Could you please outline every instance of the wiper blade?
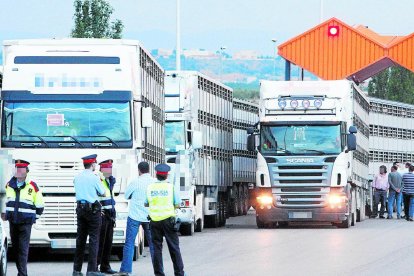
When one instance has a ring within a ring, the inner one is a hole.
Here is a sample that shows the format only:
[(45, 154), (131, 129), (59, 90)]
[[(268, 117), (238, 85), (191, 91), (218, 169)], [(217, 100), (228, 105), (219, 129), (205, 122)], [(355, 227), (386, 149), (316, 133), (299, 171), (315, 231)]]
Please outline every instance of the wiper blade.
[[(32, 135), (10, 135), (13, 137), (34, 137), (38, 139), (43, 143), (44, 143), (47, 148), (49, 148), (49, 144), (40, 136)], [(22, 146), (29, 146), (27, 145), (32, 144), (33, 146), (37, 146), (37, 143), (29, 142), (25, 142), (21, 141)]]
[(292, 152), (284, 148), (278, 147), (277, 150), (285, 151), (284, 152), (284, 153), (291, 154)]
[(318, 153), (322, 155), (326, 154), (326, 152), (320, 150), (310, 149), (304, 149), (302, 150), (314, 152)]
[[(83, 144), (77, 139), (73, 136), (70, 136), (64, 135), (62, 136), (46, 136), (49, 137), (53, 137), (66, 138), (70, 138), (80, 145), (81, 148), (84, 148)], [(57, 144), (61, 147), (65, 147), (74, 146), (73, 144), (69, 143), (62, 142)]]
[[(107, 140), (118, 148), (119, 148), (119, 145), (109, 137), (107, 136), (99, 135), (101, 136), (76, 136), (74, 137), (81, 138), (106, 138)], [(108, 146), (106, 145), (101, 143), (102, 146)]]

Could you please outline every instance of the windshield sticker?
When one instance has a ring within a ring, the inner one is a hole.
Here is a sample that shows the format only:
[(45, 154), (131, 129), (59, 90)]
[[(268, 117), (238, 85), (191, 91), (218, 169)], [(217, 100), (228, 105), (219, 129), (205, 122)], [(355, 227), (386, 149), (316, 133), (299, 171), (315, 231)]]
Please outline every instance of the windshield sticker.
[(64, 114), (47, 114), (47, 126), (63, 126), (65, 125), (64, 120)]

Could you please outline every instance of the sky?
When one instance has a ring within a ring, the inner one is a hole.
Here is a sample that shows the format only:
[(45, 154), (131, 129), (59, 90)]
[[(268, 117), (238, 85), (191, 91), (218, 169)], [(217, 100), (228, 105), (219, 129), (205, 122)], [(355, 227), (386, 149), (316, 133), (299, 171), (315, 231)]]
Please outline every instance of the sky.
[[(229, 54), (241, 50), (253, 50), (266, 55), (272, 55), (274, 51), (273, 39), (277, 39), (276, 43), (280, 44), (320, 23), (320, 7), (322, 2), (323, 20), (335, 17), (350, 25), (362, 24), (383, 35), (406, 35), (414, 31), (414, 0), (226, 0), (181, 0), (182, 48), (216, 50), (225, 45)], [(68, 36), (73, 26), (73, 0), (0, 0), (0, 42), (7, 39), (40, 38), (59, 38)], [(140, 40), (147, 49), (162, 48), (175, 49), (175, 0), (108, 0), (114, 9), (113, 17), (122, 20), (125, 26), (124, 38)]]

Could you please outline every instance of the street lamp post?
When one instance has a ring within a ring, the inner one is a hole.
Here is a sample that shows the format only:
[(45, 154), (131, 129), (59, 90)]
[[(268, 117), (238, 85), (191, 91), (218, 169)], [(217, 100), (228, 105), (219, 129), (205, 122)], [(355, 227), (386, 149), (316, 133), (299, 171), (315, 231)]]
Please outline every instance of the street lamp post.
[(223, 61), (222, 59), (223, 57), (223, 52), (226, 48), (226, 46), (222, 46), (221, 48), (220, 46), (220, 52), (219, 50), (220, 56), (219, 55), (220, 61), (219, 74), (219, 78), (222, 83), (222, 71), (223, 63), (222, 65)]
[(180, 38), (181, 40), (180, 33), (180, 0), (176, 0), (176, 70), (179, 71), (181, 70), (181, 43)]
[(277, 56), (276, 47), (277, 39), (272, 39), (274, 50), (273, 65), (273, 78), (277, 79), (276, 78), (276, 54)]

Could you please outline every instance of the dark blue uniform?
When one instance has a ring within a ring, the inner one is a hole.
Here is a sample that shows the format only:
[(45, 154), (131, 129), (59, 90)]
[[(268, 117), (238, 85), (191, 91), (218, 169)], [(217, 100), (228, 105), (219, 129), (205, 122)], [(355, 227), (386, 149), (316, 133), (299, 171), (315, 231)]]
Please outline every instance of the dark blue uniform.
[(81, 273), (84, 256), (87, 237), (89, 236), (89, 254), (87, 271), (87, 275), (104, 275), (97, 272), (97, 258), (99, 242), (99, 238), (101, 223), (101, 206), (99, 202), (99, 195), (104, 195), (105, 191), (98, 176), (93, 173), (96, 162), (97, 155), (91, 155), (82, 158), (85, 167), (92, 165), (93, 169), (86, 169), (75, 177), (74, 181), (77, 203), (76, 214), (77, 212), (77, 230), (76, 247), (73, 271), (73, 275), (82, 275)]
[(29, 162), (22, 160), (16, 160), (15, 164), (16, 168), (16, 175), (6, 184), (6, 207), (5, 218), (9, 221), (12, 246), (13, 251), (16, 257), (16, 265), (18, 272), (18, 276), (27, 276), (27, 262), (29, 250), (31, 230), (33, 225), (43, 212), (44, 206), (43, 197), (36, 183), (27, 179), (27, 175)]
[(100, 267), (100, 271), (107, 274), (114, 274), (118, 271), (112, 270), (110, 263), (110, 259), (113, 239), (113, 235), (115, 224), (116, 215), (115, 208), (115, 201), (113, 195), (113, 188), (117, 180), (112, 176), (112, 166), (113, 160), (111, 159), (99, 163), (101, 174), (102, 172), (101, 180), (106, 191), (106, 196), (101, 198), (100, 202), (102, 206), (103, 211), (99, 245), (98, 257), (97, 262)]

